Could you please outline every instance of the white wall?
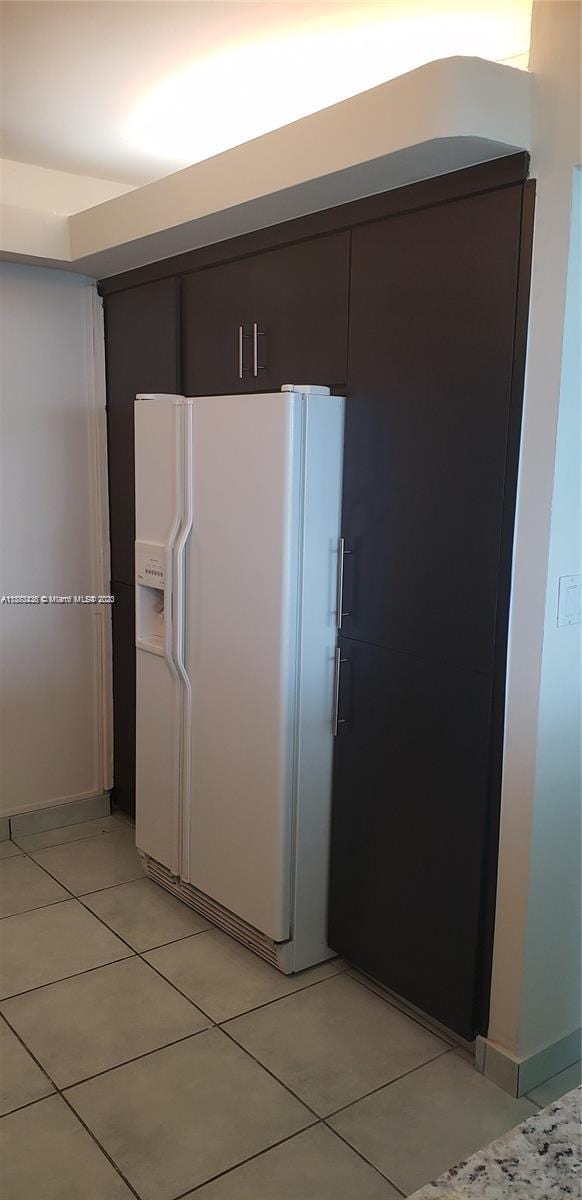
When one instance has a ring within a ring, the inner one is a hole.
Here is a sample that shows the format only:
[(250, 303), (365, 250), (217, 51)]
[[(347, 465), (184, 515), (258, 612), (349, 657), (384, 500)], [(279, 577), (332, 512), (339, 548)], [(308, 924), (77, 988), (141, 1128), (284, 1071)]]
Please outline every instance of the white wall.
[[(580, 572), (576, 472), (579, 468), (579, 432), (572, 338), (573, 309), (569, 309), (563, 358), (564, 321), (574, 167), (580, 162), (580, 5), (569, 0), (535, 0), (533, 11), (530, 66), (535, 76), (533, 177), (537, 179), (537, 192), (532, 285), (511, 608), (498, 889), (489, 1038), (515, 1057), (526, 1057), (571, 1033), (580, 1023), (579, 965), (580, 899), (579, 685), (576, 657), (581, 629), (555, 628), (557, 575)], [(575, 277), (571, 274), (568, 286), (575, 290)], [(559, 403), (560, 427), (556, 453)]]
[(533, 814), (532, 842), (519, 1044), (521, 1054), (526, 1055), (552, 1041), (556, 1041), (582, 1025), (581, 821), (582, 793), (582, 624), (557, 626), (559, 576), (582, 574), (581, 476), (582, 440), (580, 336), (582, 331), (582, 172), (574, 171), (572, 221), (567, 286), (564, 337), (543, 648)]
[[(106, 530), (103, 499), (105, 492), (103, 354), (98, 301), (91, 281), (68, 273), (4, 264), (0, 268), (1, 423), (0, 430), (0, 588), (1, 594), (96, 594), (107, 590)], [(10, 605), (0, 605), (0, 815), (7, 815), (101, 792), (108, 785), (110, 772), (108, 648), (110, 612), (96, 606)]]

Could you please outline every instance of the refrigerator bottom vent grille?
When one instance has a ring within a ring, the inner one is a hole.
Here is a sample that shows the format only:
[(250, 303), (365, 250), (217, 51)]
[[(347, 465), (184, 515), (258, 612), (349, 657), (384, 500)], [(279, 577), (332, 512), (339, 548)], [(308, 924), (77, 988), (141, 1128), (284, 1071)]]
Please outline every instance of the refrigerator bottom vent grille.
[(156, 882), (217, 926), (277, 968), (287, 973), (288, 969), (283, 960), (286, 943), (278, 944), (270, 940), (261, 932), (190, 884), (182, 881), (161, 864), (147, 855), (141, 854), (143, 865), (148, 875)]

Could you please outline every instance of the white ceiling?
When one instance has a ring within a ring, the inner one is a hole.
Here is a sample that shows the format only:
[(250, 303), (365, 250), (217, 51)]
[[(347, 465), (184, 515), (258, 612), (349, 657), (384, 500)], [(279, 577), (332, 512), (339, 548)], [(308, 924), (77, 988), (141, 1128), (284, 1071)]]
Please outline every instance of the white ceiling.
[(506, 61), (528, 53), (531, 0), (380, 0), (376, 3), (324, 2), (189, 0), (20, 0), (2, 3), (2, 153), (7, 159), (138, 185), (165, 175), (375, 85), (431, 59), (466, 53)]

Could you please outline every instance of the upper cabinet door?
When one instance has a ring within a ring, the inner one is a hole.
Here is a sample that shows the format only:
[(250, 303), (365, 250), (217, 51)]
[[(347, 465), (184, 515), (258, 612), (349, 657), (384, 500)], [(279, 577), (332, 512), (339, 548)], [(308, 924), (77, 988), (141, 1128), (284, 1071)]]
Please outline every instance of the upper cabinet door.
[(258, 255), (253, 259), (254, 277), (253, 324), (257, 324), (256, 387), (260, 390), (278, 390), (285, 382), (326, 385), (337, 389), (345, 386), (347, 374), (348, 283), (349, 277), (349, 233), (340, 233), (298, 243)]
[(147, 284), (109, 295), (105, 301), (106, 366), (111, 563), (111, 578), (134, 586), (135, 499), (134, 494), (134, 399), (138, 392), (160, 392), (175, 393), (179, 391), (179, 291), (176, 279), (168, 279)]
[(283, 383), (301, 382), (340, 387), (346, 382), (348, 298), (349, 234), (340, 233), (253, 255), (230, 263), (204, 268), (183, 278), (183, 388), (188, 395), (227, 394), (242, 392), (278, 390)]
[(492, 670), (493, 660), (514, 336), (522, 189), (519, 185), (362, 226), (353, 231), (342, 534), (351, 553), (345, 560), (343, 633), (348, 637), (485, 671)]
[(184, 393), (189, 396), (248, 392), (254, 390), (252, 366), (252, 292), (253, 270), (251, 257), (232, 262), (205, 268), (185, 276), (182, 282), (182, 353)]

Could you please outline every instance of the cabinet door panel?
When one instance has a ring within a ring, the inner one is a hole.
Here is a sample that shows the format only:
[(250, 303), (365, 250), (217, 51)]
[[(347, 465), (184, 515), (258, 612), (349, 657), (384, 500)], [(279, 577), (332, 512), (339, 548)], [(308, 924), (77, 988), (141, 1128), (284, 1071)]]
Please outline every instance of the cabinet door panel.
[[(253, 255), (231, 263), (206, 268), (183, 278), (183, 387), (188, 395), (225, 394), (258, 390), (278, 390), (283, 383), (298, 382), (343, 386), (346, 378), (349, 246), (349, 234), (340, 233)], [(243, 378), (239, 373), (239, 327), (243, 326)], [(258, 370), (254, 372), (253, 324), (258, 325), (257, 356)]]
[[(182, 344), (184, 392), (188, 395), (230, 394), (254, 390), (251, 337), (252, 317), (253, 259), (247, 258), (234, 262), (206, 268), (184, 277), (182, 284)], [(239, 328), (244, 327), (243, 356), (243, 378), (239, 374)]]
[(330, 945), (399, 994), (464, 1036), (472, 1037), (487, 788), (490, 680), (484, 675), (439, 664), (428, 664), (415, 657), (341, 638), (342, 664), (339, 731), (335, 747), (330, 922)]
[(347, 344), (349, 236), (346, 232), (293, 245), (258, 255), (254, 261), (255, 274), (254, 317), (263, 335), (259, 340), (259, 372), (256, 386), (261, 390), (277, 390), (282, 384), (295, 382), (326, 385), (337, 389), (345, 385), (347, 369)]
[(179, 388), (178, 336), (179, 328), (179, 293), (176, 279), (167, 279), (110, 295), (105, 302), (108, 457), (111, 553), (111, 578), (134, 585), (135, 500), (134, 495), (134, 400), (137, 392), (177, 392)]
[(135, 675), (135, 588), (124, 583), (112, 581), (112, 592), (115, 597), (112, 616), (113, 658), (113, 732), (114, 754), (114, 802), (131, 816), (135, 814), (135, 720), (136, 698)]
[(352, 554), (346, 561), (346, 597), (351, 615), (344, 620), (344, 632), (355, 638), (484, 670), (492, 670), (513, 349), (522, 187), (512, 187), (364, 226), (353, 231), (350, 313), (349, 370), (342, 530)]

